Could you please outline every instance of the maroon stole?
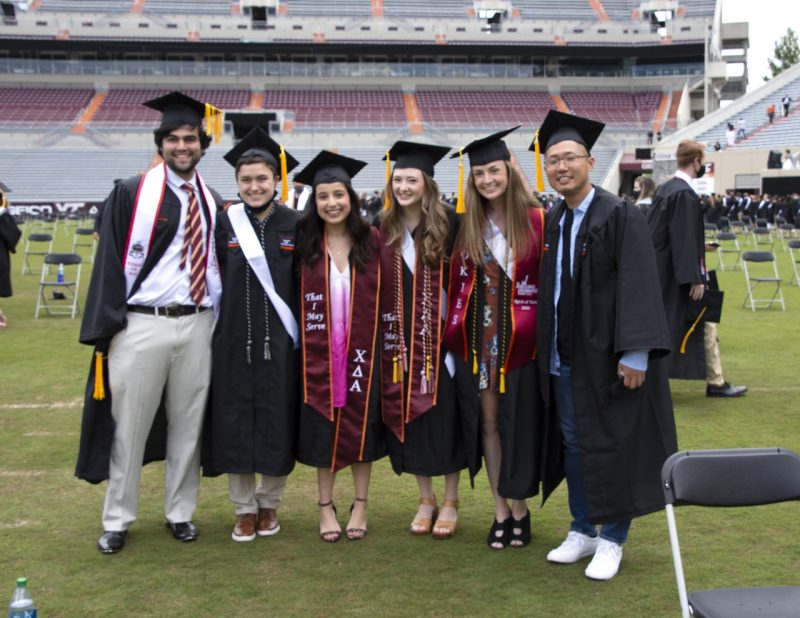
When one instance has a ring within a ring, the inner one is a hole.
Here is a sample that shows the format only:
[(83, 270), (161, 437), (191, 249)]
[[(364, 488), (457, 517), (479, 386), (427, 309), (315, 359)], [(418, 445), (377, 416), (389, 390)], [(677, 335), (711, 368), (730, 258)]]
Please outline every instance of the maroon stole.
[(437, 404), (437, 399), (441, 344), (441, 300), (444, 268), (442, 257), (435, 268), (425, 267), (417, 254), (413, 279), (412, 322), (410, 326), (411, 350), (405, 350), (403, 315), (403, 257), (400, 249), (387, 244), (386, 237), (382, 234), (380, 252), (382, 283), (380, 297), (380, 321), (382, 416), (384, 423), (400, 441), (404, 443), (405, 425), (417, 419)]
[[(330, 421), (335, 423), (330, 471), (335, 472), (351, 464), (362, 460), (374, 365), (373, 361), (378, 323), (379, 270), (369, 266), (363, 273), (351, 266), (351, 289), (347, 347), (348, 393), (346, 407), (340, 408), (338, 418), (333, 407), (332, 369), (331, 371), (329, 260), (326, 240), (323, 239), (322, 256), (311, 269), (305, 264), (301, 271), (300, 284), (302, 353), (303, 357), (303, 401)], [(374, 231), (373, 241), (377, 241), (377, 231)]]
[[(528, 257), (515, 261), (511, 303), (511, 340), (500, 373), (500, 393), (504, 392), (504, 375), (536, 357), (536, 322), (541, 251), (532, 251)], [(477, 269), (467, 256), (455, 252), (451, 259), (450, 280), (448, 298), (448, 311), (443, 342), (446, 348), (467, 361), (469, 356), (470, 339), (466, 331), (466, 319), (470, 298), (475, 288)], [(543, 247), (542, 238), (544, 219), (543, 209), (532, 208), (529, 214), (535, 241), (534, 247)], [(477, 373), (477, 364), (473, 362), (473, 373)], [(472, 349), (473, 355), (477, 358), (477, 350)]]

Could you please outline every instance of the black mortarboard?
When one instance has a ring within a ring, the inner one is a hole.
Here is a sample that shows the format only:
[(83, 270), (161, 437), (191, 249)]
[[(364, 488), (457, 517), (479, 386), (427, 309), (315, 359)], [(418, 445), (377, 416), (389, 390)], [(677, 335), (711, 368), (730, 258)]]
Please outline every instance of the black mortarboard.
[[(279, 175), (281, 168), (279, 163), (281, 150), (281, 145), (274, 140), (260, 127), (255, 127), (235, 146), (225, 154), (224, 159), (234, 168), (243, 156), (259, 156), (275, 167)], [(286, 172), (291, 171), (300, 163), (285, 150), (284, 151), (286, 158)]]
[(6, 185), (2, 182), (0, 180), (0, 192), (4, 193), (10, 193), (11, 191), (11, 189)]
[(180, 92), (175, 91), (165, 95), (145, 102), (142, 104), (162, 113), (162, 126), (167, 125), (182, 125), (187, 124), (191, 126), (201, 126), (203, 120), (206, 116), (206, 104), (184, 94)]
[(402, 169), (411, 168), (420, 170), (432, 177), (434, 176), (434, 166), (439, 161), (450, 151), (450, 147), (422, 143), (403, 141), (396, 142), (389, 150), (387, 154), (383, 159), (393, 161), (396, 169)]
[(0, 182), (0, 207), (4, 207), (7, 205), (7, 201), (6, 194), (12, 191), (10, 188), (2, 182)]
[(455, 153), (451, 155), (451, 158), (457, 158), (461, 153), (468, 154), (470, 166), (483, 165), (496, 161), (502, 160), (506, 161), (510, 160), (510, 152), (506, 144), (502, 139), (512, 132), (520, 128), (521, 124), (513, 127), (473, 141)]
[(368, 164), (368, 163), (325, 150), (316, 155), (314, 159), (295, 175), (294, 182), (315, 186), (322, 183), (342, 182), (349, 185), (353, 177)]
[[(568, 140), (580, 143), (586, 147), (587, 151), (591, 150), (604, 128), (605, 124), (589, 119), (556, 111), (550, 109), (538, 132), (538, 139), (543, 152), (555, 144)], [(529, 150), (534, 150), (534, 144), (530, 145)]]
[(261, 127), (268, 135), (270, 122), (276, 121), (277, 117), (276, 112), (226, 112), (225, 119), (231, 122), (234, 139), (240, 140), (255, 127)]

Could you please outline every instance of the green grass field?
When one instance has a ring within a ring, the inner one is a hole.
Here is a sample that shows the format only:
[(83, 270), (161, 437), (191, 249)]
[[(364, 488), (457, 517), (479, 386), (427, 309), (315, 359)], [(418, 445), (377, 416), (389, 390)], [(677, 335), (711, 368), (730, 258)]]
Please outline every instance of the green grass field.
[[(84, 385), (92, 350), (77, 343), (79, 321), (61, 317), (33, 319), (38, 276), (19, 276), (20, 257), (12, 262), (15, 296), (0, 303), (10, 325), (0, 333), (0, 426), (3, 445), (0, 463), (0, 592), (10, 597), (16, 576), (28, 576), (41, 616), (210, 616), (214, 615), (287, 616), (677, 616), (679, 611), (664, 513), (635, 520), (619, 576), (604, 584), (583, 577), (586, 561), (568, 566), (547, 564), (544, 555), (566, 535), (569, 517), (563, 485), (543, 508), (532, 502), (533, 541), (528, 548), (491, 551), (484, 541), (494, 513), (485, 474), (480, 473), (473, 490), (463, 478), (458, 532), (451, 542), (410, 536), (406, 530), (416, 508), (416, 484), (412, 476), (395, 477), (385, 459), (374, 466), (369, 505), (369, 533), (365, 541), (326, 544), (319, 540), (315, 471), (300, 465), (291, 476), (280, 515), (282, 530), (277, 536), (239, 545), (230, 540), (233, 517), (225, 477), (203, 480), (196, 520), (201, 536), (197, 543), (181, 544), (173, 540), (164, 526), (162, 505), (163, 465), (154, 463), (144, 469), (139, 515), (120, 554), (105, 557), (96, 550), (105, 485), (92, 486), (73, 477)], [(799, 380), (800, 288), (785, 287), (787, 310), (742, 310), (745, 287), (741, 271), (718, 273), (726, 295), (723, 321), (719, 328), (726, 379), (751, 387), (746, 397), (734, 400), (706, 399), (702, 381), (672, 383), (680, 449), (759, 446), (782, 446), (800, 452)], [(797, 504), (742, 510), (678, 510), (689, 588), (739, 584), (800, 585), (800, 537), (797, 533)], [(352, 498), (352, 483), (344, 470), (335, 491), (342, 526)], [(776, 246), (781, 274), (787, 282), (792, 271), (789, 256)], [(71, 248), (71, 233), (58, 229), (57, 249)], [(85, 296), (91, 265), (85, 264), (81, 294)]]

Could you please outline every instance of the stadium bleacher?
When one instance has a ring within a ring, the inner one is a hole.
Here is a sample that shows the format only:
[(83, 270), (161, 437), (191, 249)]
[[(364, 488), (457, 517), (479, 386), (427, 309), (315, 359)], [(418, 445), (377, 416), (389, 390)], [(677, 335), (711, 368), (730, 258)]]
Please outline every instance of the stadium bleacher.
[(264, 109), (286, 109), (294, 112), (295, 128), (302, 129), (318, 127), (400, 128), (406, 125), (406, 119), (403, 94), (398, 90), (299, 90), (268, 90), (263, 103)]
[(513, 6), (520, 11), (520, 18), (542, 20), (547, 19), (562, 20), (568, 15), (570, 20), (589, 20), (596, 21), (598, 16), (592, 8), (589, 0), (563, 0), (555, 3), (549, 0), (514, 0)]
[(39, 125), (67, 123), (73, 122), (95, 93), (90, 89), (50, 88), (0, 88), (0, 116), (6, 125), (17, 125), (35, 124)]
[(316, 17), (321, 15), (332, 16), (372, 16), (370, 0), (284, 0), (281, 4), (286, 7), (286, 15), (291, 16), (303, 16)]
[(41, 12), (70, 12), (93, 13), (126, 13), (131, 10), (132, 0), (41, 0), (38, 10)]
[(479, 127), (486, 128), (499, 128), (514, 124), (537, 125), (543, 120), (549, 110), (554, 108), (552, 99), (547, 92), (535, 91), (479, 91), (461, 90), (457, 91), (439, 90), (417, 90), (416, 98), (423, 122), (427, 125), (439, 128)]
[(463, 17), (467, 15), (467, 8), (472, 9), (472, 3), (467, 0), (440, 0), (434, 3), (427, 0), (383, 0), (383, 6), (384, 14), (387, 18), (398, 17), (402, 18), (425, 17), (445, 18), (452, 17)]
[(593, 118), (612, 126), (646, 127), (650, 125), (656, 113), (662, 94), (656, 91), (624, 92), (602, 91), (565, 91), (560, 94), (573, 113), (577, 115)]
[(212, 15), (227, 15), (231, 14), (231, 6), (239, 3), (229, 0), (147, 0), (144, 4), (143, 13), (179, 14)]

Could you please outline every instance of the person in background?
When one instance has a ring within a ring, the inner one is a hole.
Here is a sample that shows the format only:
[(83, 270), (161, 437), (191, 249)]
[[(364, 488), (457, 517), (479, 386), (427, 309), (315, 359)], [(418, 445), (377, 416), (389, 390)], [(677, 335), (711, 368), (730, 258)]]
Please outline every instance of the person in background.
[[(7, 186), (0, 182), (0, 298), (12, 297), (12, 290), (10, 268), (10, 254), (15, 253), (18, 242), (21, 236), (21, 232), (8, 208), (8, 201), (6, 195), (9, 191)], [(7, 319), (0, 308), (0, 329), (7, 328)]]
[(311, 192), (310, 187), (306, 187), (302, 183), (298, 182), (296, 176), (294, 177), (292, 183), (292, 187), (289, 191), (286, 206), (298, 211), (303, 211), (305, 207)]
[(537, 351), (544, 400), (551, 410), (547, 440), (547, 469), (563, 467), (572, 518), (569, 533), (562, 544), (548, 553), (547, 561), (565, 564), (593, 557), (583, 574), (590, 579), (609, 580), (618, 573), (632, 518), (663, 509), (660, 473), (663, 462), (678, 447), (664, 356), (669, 353), (669, 333), (665, 319), (654, 255), (645, 220), (640, 211), (589, 181), (594, 162), (590, 151), (604, 127), (602, 123), (550, 110), (537, 136), (543, 148), (546, 175), (552, 188), (564, 196), (564, 202), (548, 214), (545, 225), (544, 250), (539, 293)]
[[(277, 534), (280, 530), (278, 511), (288, 476), (294, 467), (294, 448), (298, 410), (299, 331), (296, 320), (297, 292), (294, 270), (295, 229), (301, 214), (280, 202), (276, 186), (280, 179), (281, 146), (256, 126), (224, 158), (235, 170), (240, 203), (231, 205), (217, 216), (216, 247), (224, 283), (219, 316), (214, 332), (211, 401), (204, 431), (203, 466), (206, 477), (227, 473), (229, 496), (234, 507), (235, 519), (231, 537), (234, 542), (245, 542)], [(284, 149), (287, 172), (299, 163)]]
[(214, 248), (215, 215), (222, 198), (206, 186), (195, 168), (212, 140), (202, 127), (205, 118), (211, 131), (221, 126), (219, 110), (176, 91), (143, 104), (163, 113), (161, 124), (153, 133), (162, 162), (143, 175), (118, 182), (107, 200), (80, 333), (80, 341), (95, 348), (85, 399), (76, 476), (95, 484), (108, 479), (102, 519), (104, 531), (96, 546), (104, 555), (120, 551), (137, 513), (142, 462), (166, 458), (164, 510), (167, 525), (176, 541), (189, 542), (199, 537), (192, 519), (197, 503), (200, 474), (200, 438), (211, 374), (211, 335), (222, 286)]
[(524, 185), (517, 170), (511, 163), (511, 153), (502, 138), (520, 127), (515, 127), (471, 142), (453, 156), (468, 155), (470, 168), (466, 189), (465, 210), (453, 253), (450, 272), (448, 317), (444, 337), (445, 346), (459, 359), (455, 375), (464, 377), (458, 384), (464, 424), (481, 430), (467, 434), (474, 440), (465, 444), (472, 477), (478, 472), (482, 453), (494, 501), (494, 517), (486, 542), (493, 549), (527, 546), (531, 539), (531, 517), (526, 500), (538, 494), (541, 478), (543, 414), (535, 356), (536, 310), (542, 242), (544, 211)]
[(338, 472), (349, 466), (353, 477), (354, 496), (345, 533), (347, 540), (361, 540), (367, 535), (367, 502), (372, 463), (385, 455), (380, 405), (380, 372), (377, 342), (379, 275), (379, 232), (357, 213), (358, 200), (350, 182), (367, 163), (322, 150), (297, 176), (313, 189), (306, 212), (299, 225), (298, 250), (300, 273), (300, 307), (302, 340), (302, 400), (297, 441), (297, 461), (317, 468), (320, 538), (326, 542), (336, 542), (342, 537), (333, 500), (334, 481)]
[(768, 107), (767, 108), (767, 112), (769, 123), (769, 124), (773, 124), (776, 111), (776, 107), (774, 103), (770, 103)]
[(656, 186), (651, 176), (642, 175), (636, 178), (633, 184), (633, 196), (635, 199), (635, 204), (645, 216), (652, 203), (652, 196), (654, 195)]
[[(420, 495), (418, 510), (410, 526), (412, 535), (432, 535), (438, 539), (451, 539), (457, 528), (459, 475), (467, 463), (456, 389), (454, 360), (447, 361), (441, 342), (441, 321), (445, 316), (444, 297), (448, 265), (458, 221), (455, 211), (441, 202), (439, 189), (433, 177), (435, 164), (449, 151), (448, 147), (400, 141), (392, 146), (386, 156), (395, 163), (386, 186), (386, 207), (380, 218), (381, 239), (380, 258), (381, 263), (380, 342), (381, 349), (382, 409), (388, 453), (395, 473), (409, 472), (415, 475)], [(445, 476), (444, 501), (440, 510), (433, 488), (435, 476)]]
[(792, 100), (792, 99), (787, 93), (782, 97), (781, 101), (783, 109), (783, 115), (784, 117), (788, 116), (789, 110)]

